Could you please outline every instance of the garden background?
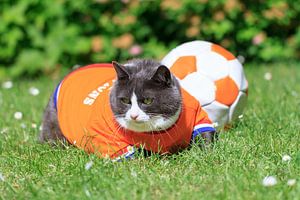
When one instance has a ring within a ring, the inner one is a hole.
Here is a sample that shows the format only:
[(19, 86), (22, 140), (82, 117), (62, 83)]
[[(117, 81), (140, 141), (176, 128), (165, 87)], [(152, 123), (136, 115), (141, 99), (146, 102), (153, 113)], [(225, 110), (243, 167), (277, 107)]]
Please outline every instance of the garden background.
[(233, 0), (216, 0), (212, 1), (204, 0), (152, 0), (134, 1), (126, 0), (101, 0), (85, 1), (57, 0), (49, 1), (27, 0), (1, 0), (0, 5), (0, 78), (14, 77), (30, 77), (57, 73), (63, 68), (70, 68), (76, 65), (83, 65), (99, 62), (124, 61), (132, 57), (161, 58), (174, 47), (184, 42), (198, 39), (205, 40), (220, 44), (231, 51), (237, 56), (242, 56), (248, 61), (274, 61), (295, 59), (300, 57), (300, 5), (298, 1), (290, 0), (245, 1)]
[[(295, 0), (167, 0), (139, 1), (131, 0), (0, 0), (0, 192), (0, 199), (169, 199), (271, 199), (300, 199), (300, 61), (300, 2)], [(55, 87), (64, 75), (74, 68), (91, 63), (110, 62), (114, 60), (122, 62), (134, 57), (162, 58), (174, 47), (184, 42), (198, 39), (220, 44), (231, 51), (242, 62), (249, 85), (248, 105), (240, 119), (232, 124), (232, 128), (220, 131), (219, 140), (211, 148), (203, 149), (196, 145), (175, 155), (167, 156), (152, 155), (148, 158), (138, 154), (135, 159), (128, 162), (114, 162), (91, 155), (69, 145), (59, 148), (37, 142), (43, 111)]]

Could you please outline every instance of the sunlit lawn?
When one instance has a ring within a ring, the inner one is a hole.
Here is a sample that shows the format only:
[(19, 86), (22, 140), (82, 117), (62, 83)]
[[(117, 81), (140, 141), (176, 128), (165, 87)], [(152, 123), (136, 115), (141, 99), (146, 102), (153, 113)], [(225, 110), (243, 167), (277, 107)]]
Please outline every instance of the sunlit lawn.
[[(102, 160), (92, 155), (88, 155), (81, 151), (70, 146), (66, 149), (55, 148), (37, 143), (36, 139), (41, 121), (43, 110), (54, 87), (59, 80), (52, 80), (48, 78), (26, 81), (14, 81), (11, 89), (0, 88), (0, 198), (5, 199), (273, 199), (300, 199), (300, 63), (282, 63), (280, 64), (248, 64), (245, 69), (249, 83), (249, 97), (248, 106), (242, 120), (231, 129), (221, 133), (220, 139), (212, 150), (203, 151), (199, 148), (194, 147), (179, 154), (167, 157), (161, 157), (154, 155), (148, 158), (140, 157), (128, 162), (114, 163), (106, 160)], [(275, 185), (267, 187), (263, 185), (263, 179), (268, 176), (273, 176), (276, 180)], [(33, 96), (29, 91), (30, 86), (39, 89), (39, 95)], [(14, 116), (17, 111), (23, 113), (22, 119), (18, 119)], [(284, 155), (289, 155), (292, 160), (285, 161), (281, 160)], [(271, 80), (266, 80), (265, 75), (268, 71), (272, 75)], [(291, 179), (295, 179), (296, 183), (292, 184)], [(287, 185), (289, 179), (292, 186)]]

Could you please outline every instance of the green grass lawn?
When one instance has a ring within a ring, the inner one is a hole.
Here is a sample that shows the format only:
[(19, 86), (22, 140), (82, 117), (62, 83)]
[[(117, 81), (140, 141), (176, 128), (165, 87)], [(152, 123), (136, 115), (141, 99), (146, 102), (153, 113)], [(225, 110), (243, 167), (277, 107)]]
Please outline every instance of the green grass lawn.
[[(247, 108), (241, 121), (235, 124), (233, 128), (221, 133), (220, 138), (213, 149), (203, 151), (196, 147), (168, 157), (161, 157), (154, 155), (147, 158), (140, 157), (128, 162), (115, 163), (86, 154), (80, 150), (70, 147), (64, 149), (38, 144), (36, 140), (43, 110), (53, 89), (57, 82), (46, 78), (36, 80), (15, 82), (12, 89), (0, 89), (0, 199), (168, 199), (300, 199), (300, 63), (285, 63), (283, 64), (248, 64), (245, 68), (249, 85), (249, 99)], [(267, 176), (276, 176), (277, 184), (271, 187), (263, 187), (262, 180)], [(31, 86), (40, 89), (40, 93), (37, 97), (30, 95), (28, 91)], [(18, 111), (23, 112), (23, 118), (19, 120), (15, 119), (13, 114)], [(282, 161), (282, 155), (290, 155), (292, 159), (288, 162)], [(273, 75), (271, 80), (265, 80), (264, 76), (267, 71)], [(290, 186), (286, 183), (290, 179), (296, 179), (296, 185)], [(87, 171), (85, 166), (89, 162), (94, 164)], [(37, 127), (32, 127), (33, 122)]]

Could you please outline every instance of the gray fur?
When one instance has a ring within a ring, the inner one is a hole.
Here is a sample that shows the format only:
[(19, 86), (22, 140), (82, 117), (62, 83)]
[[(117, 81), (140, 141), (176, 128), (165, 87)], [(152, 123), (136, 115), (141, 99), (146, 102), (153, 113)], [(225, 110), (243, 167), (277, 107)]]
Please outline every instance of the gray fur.
[(54, 143), (58, 140), (63, 141), (65, 141), (65, 138), (62, 133), (60, 129), (57, 116), (57, 112), (54, 106), (53, 99), (53, 95), (52, 95), (45, 110), (43, 118), (42, 129), (39, 136), (39, 141), (41, 142), (45, 142)]
[[(114, 86), (110, 94), (110, 103), (113, 113), (118, 116), (123, 115), (130, 109), (130, 105), (125, 105), (120, 102), (120, 98), (125, 97), (130, 99), (134, 91), (137, 97), (137, 98), (141, 100), (149, 97), (154, 98), (154, 102), (150, 106), (141, 104), (140, 102), (139, 107), (146, 113), (161, 115), (165, 117), (170, 117), (174, 115), (178, 110), (181, 106), (181, 95), (180, 88), (179, 84), (177, 80), (169, 71), (165, 66), (162, 67), (160, 72), (157, 71), (160, 66), (163, 66), (160, 63), (153, 60), (148, 60), (136, 59), (130, 61), (124, 65), (121, 65), (117, 63), (114, 63), (118, 76), (118, 80), (116, 81)], [(170, 80), (166, 77), (164, 77), (164, 73), (170, 76)]]

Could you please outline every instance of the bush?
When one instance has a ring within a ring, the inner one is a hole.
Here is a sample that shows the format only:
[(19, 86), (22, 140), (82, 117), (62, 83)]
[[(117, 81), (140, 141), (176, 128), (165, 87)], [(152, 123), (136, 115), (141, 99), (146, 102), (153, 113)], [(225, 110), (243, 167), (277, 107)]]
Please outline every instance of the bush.
[(66, 0), (41, 1), (33, 0), (18, 0), (14, 2), (2, 0), (0, 4), (0, 78), (8, 75), (12, 77), (27, 76), (31, 77), (42, 74), (48, 74), (59, 71), (64, 67), (71, 67), (76, 64), (82, 65), (97, 62), (110, 62), (114, 60), (122, 61), (136, 56), (160, 59), (172, 48), (181, 43), (195, 39), (206, 40), (221, 44), (236, 55), (243, 55), (247, 60), (268, 61), (274, 61), (284, 59), (300, 58), (300, 29), (299, 25), (300, 13), (300, 4), (296, 1), (291, 0), (279, 1), (262, 1), (217, 0), (213, 1), (203, 0), (196, 1), (192, 0), (131, 1), (127, 0), (117, 1), (102, 0), (86, 1), (80, 0), (76, 1)]

